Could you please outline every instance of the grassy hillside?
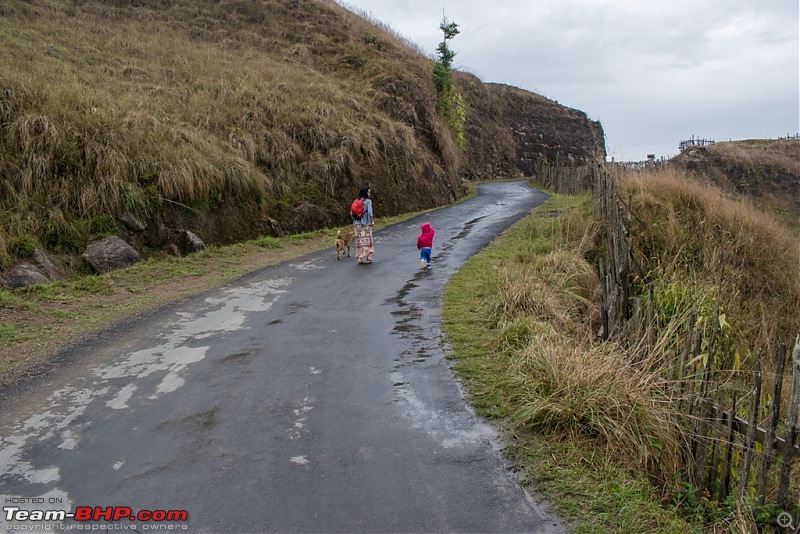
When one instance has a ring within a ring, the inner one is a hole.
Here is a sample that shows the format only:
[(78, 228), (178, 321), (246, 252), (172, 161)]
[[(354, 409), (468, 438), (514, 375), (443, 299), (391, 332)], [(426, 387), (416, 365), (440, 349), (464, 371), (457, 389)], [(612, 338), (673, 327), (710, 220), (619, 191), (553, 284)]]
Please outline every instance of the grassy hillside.
[(752, 199), (757, 206), (776, 215), (795, 229), (800, 229), (800, 139), (771, 140), (767, 139), (758, 139), (717, 143), (707, 147), (689, 147), (670, 161), (676, 166), (689, 171), (696, 176), (703, 177), (727, 191), (743, 194)]
[[(189, 228), (209, 243), (229, 243), (261, 235), (275, 235), (345, 224), (349, 202), (363, 183), (371, 184), (379, 217), (442, 205), (463, 197), (462, 176), (470, 176), (445, 120), (438, 113), (429, 57), (378, 22), (350, 12), (331, 0), (5, 0), (0, 7), (0, 213), (0, 268), (33, 243), (51, 251), (76, 253), (92, 239), (120, 233), (140, 250), (164, 248), (179, 229)], [(471, 122), (473, 135), (466, 142), (470, 165), (483, 165), (486, 158), (505, 161), (511, 172), (518, 172), (515, 146), (481, 149), (494, 138), (478, 133), (509, 130), (509, 126), (497, 118)], [(118, 219), (127, 211), (148, 225), (141, 235), (128, 231)], [(549, 101), (538, 109), (552, 113), (582, 114)], [(482, 82), (473, 79), (471, 88), (484, 89)]]
[(158, 223), (193, 225), (209, 242), (228, 242), (271, 229), (270, 217), (288, 231), (344, 223), (345, 206), (361, 183), (372, 183), (383, 215), (408, 207), (428, 207), (454, 200), (462, 194), (457, 177), (459, 156), (434, 108), (428, 61), (389, 33), (330, 2), (239, 1), (205, 2), (175, 0), (159, 2), (12, 0), (0, 6), (0, 174), (3, 178), (2, 209), (5, 238), (27, 233), (49, 246), (74, 251), (93, 235), (118, 231), (115, 216), (127, 210), (151, 223), (148, 244), (158, 245), (166, 236), (157, 235)]
[[(733, 196), (716, 186), (675, 171), (668, 169), (647, 174), (631, 172), (621, 176), (621, 194), (629, 198), (634, 217), (631, 223), (631, 240), (636, 262), (648, 281), (655, 281), (664, 298), (676, 299), (671, 308), (675, 316), (683, 312), (678, 306), (692, 307), (700, 302), (700, 295), (712, 302), (719, 302), (732, 325), (732, 341), (741, 349), (757, 347), (770, 348), (776, 336), (790, 344), (800, 330), (800, 243), (795, 232), (788, 228), (772, 213), (759, 209), (746, 198)], [(676, 283), (697, 294), (692, 301), (679, 302)]]

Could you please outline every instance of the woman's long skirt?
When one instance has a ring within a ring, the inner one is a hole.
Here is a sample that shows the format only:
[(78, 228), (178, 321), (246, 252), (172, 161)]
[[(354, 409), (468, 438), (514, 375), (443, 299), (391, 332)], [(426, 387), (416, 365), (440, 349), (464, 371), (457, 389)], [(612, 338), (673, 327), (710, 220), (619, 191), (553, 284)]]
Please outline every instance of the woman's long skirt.
[(355, 234), (356, 256), (359, 263), (372, 260), (372, 255), (374, 252), (374, 248), (372, 230), (372, 226), (368, 225), (355, 225)]

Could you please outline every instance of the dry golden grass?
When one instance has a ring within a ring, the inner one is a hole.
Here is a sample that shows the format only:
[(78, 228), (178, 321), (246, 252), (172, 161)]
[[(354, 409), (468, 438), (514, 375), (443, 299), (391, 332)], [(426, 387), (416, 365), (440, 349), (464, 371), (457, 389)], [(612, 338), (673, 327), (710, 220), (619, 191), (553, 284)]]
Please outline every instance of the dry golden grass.
[(549, 253), (529, 264), (504, 270), (505, 279), (499, 286), (499, 292), (497, 316), (501, 318), (501, 322), (514, 321), (521, 317), (530, 317), (535, 321), (548, 322), (559, 332), (583, 332), (583, 335), (590, 335), (593, 324), (592, 318), (598, 296), (599, 284), (596, 271), (577, 251), (560, 249)]
[(701, 286), (716, 288), (728, 321), (733, 325), (735, 334), (743, 347), (773, 349), (775, 338), (791, 342), (800, 329), (800, 241), (795, 234), (773, 216), (756, 208), (747, 199), (728, 196), (717, 187), (689, 178), (673, 169), (646, 173), (626, 173), (621, 180), (621, 196), (630, 198), (634, 221), (631, 231), (634, 250), (645, 276), (657, 278), (693, 280)]
[[(212, 3), (177, 0), (131, 7), (127, 2), (32, 0), (8, 0), (0, 12), (0, 123), (4, 125), (0, 173), (7, 181), (0, 195), (0, 209), (9, 214), (6, 232), (30, 235), (46, 242), (44, 222), (50, 210), (62, 214), (65, 225), (129, 210), (146, 220), (172, 206), (183, 205), (201, 216), (209, 205), (254, 205), (291, 232), (339, 223), (337, 216), (362, 183), (371, 183), (386, 215), (447, 203), (462, 193), (457, 178), (458, 155), (444, 121), (436, 115), (429, 59), (389, 28), (347, 11), (330, 0), (310, 0), (299, 7), (287, 2), (228, 0)], [(287, 206), (311, 203), (311, 217), (297, 218)]]
[(720, 142), (706, 148), (708, 152), (726, 161), (752, 168), (759, 168), (770, 167), (780, 172), (795, 176), (800, 176), (800, 140), (792, 139), (775, 140), (764, 139), (760, 140), (748, 140), (732, 142)]
[(761, 139), (717, 143), (711, 146), (688, 148), (671, 161), (678, 167), (685, 168), (695, 176), (704, 178), (728, 191), (747, 196), (761, 209), (773, 214), (796, 231), (800, 228), (800, 139)]
[(532, 428), (564, 432), (573, 436), (598, 438), (608, 456), (636, 471), (647, 474), (666, 486), (672, 485), (672, 476), (682, 468), (685, 439), (679, 423), (682, 417), (675, 402), (651, 368), (633, 364), (628, 354), (612, 345), (601, 345), (565, 343), (552, 334), (533, 342), (514, 358), (512, 375), (523, 399), (515, 414), (516, 424)]

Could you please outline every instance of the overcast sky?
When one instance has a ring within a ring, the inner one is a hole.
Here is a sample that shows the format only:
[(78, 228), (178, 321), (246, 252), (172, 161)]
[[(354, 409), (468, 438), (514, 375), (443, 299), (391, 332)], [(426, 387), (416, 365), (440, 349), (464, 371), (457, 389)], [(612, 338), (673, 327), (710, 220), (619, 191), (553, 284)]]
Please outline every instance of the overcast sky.
[(484, 82), (498, 82), (529, 90), (581, 111), (604, 126), (608, 155), (619, 161), (638, 161), (650, 154), (667, 158), (678, 153), (678, 143), (693, 136), (719, 141), (782, 137), (800, 132), (800, 2), (796, 0), (502, 0), (338, 0), (343, 6), (369, 14), (432, 56), (443, 35), (438, 26), (444, 16), (457, 24), (460, 34), (448, 43), (456, 54), (454, 68), (474, 74)]

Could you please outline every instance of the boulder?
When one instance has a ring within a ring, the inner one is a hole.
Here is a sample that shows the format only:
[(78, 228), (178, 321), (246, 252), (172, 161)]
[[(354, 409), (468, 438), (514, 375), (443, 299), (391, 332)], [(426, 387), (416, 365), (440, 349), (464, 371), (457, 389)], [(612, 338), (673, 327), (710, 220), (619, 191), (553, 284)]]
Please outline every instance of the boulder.
[(1, 275), (0, 276), (0, 285), (9, 289), (15, 289), (36, 284), (48, 283), (50, 281), (47, 276), (38, 270), (32, 263), (23, 262), (16, 265)]
[(279, 223), (274, 218), (270, 218), (268, 219), (274, 236), (279, 237), (283, 235), (283, 231)]
[(112, 236), (102, 240), (91, 243), (82, 254), (82, 258), (98, 273), (104, 273), (119, 268), (125, 267), (136, 263), (141, 260), (140, 254), (130, 245), (118, 236)]

